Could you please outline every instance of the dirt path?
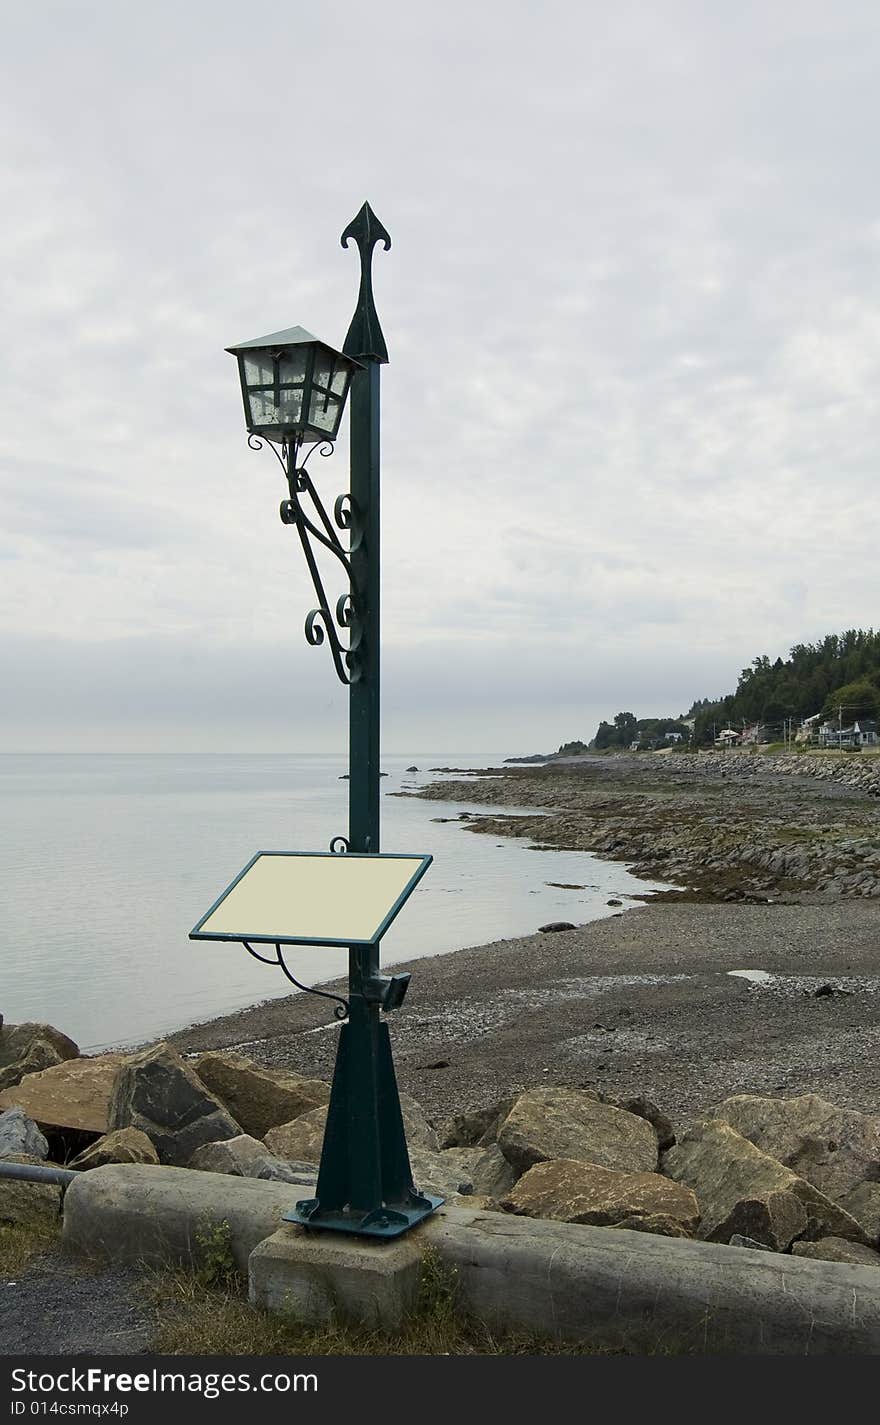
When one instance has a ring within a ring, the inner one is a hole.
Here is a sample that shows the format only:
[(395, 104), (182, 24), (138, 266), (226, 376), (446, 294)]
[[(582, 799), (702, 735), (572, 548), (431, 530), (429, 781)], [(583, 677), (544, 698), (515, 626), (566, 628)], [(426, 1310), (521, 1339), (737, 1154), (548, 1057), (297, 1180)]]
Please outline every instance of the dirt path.
[(0, 1355), (132, 1355), (148, 1352), (156, 1324), (156, 1315), (145, 1294), (140, 1275), (134, 1267), (91, 1269), (57, 1251), (35, 1259), (16, 1277), (0, 1277)]

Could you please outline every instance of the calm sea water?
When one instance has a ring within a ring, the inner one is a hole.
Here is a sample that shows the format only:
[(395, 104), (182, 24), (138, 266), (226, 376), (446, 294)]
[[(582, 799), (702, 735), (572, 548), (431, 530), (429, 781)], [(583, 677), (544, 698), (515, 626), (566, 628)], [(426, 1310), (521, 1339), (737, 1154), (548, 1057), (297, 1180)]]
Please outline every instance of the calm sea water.
[[(86, 1048), (135, 1042), (290, 991), (279, 970), (257, 964), (240, 946), (189, 942), (188, 931), (257, 850), (327, 850), (332, 837), (347, 829), (347, 785), (343, 758), (297, 755), (6, 755), (0, 756), (0, 896), (1, 1011), (9, 1023), (34, 1018), (56, 1024)], [(383, 942), (384, 964), (530, 933), (550, 919), (584, 921), (613, 913), (605, 901), (645, 893), (647, 884), (630, 876), (624, 866), (580, 853), (530, 851), (525, 841), (477, 835), (437, 817), (456, 817), (466, 806), (397, 798), (386, 794), (431, 780), (430, 766), (477, 767), (501, 763), (498, 755), (422, 754), (384, 758), (382, 850), (434, 855), (434, 863)], [(290, 966), (306, 983), (330, 979), (346, 970), (346, 952), (305, 947), (290, 951)], [(559, 889), (548, 882), (574, 883), (578, 890)]]

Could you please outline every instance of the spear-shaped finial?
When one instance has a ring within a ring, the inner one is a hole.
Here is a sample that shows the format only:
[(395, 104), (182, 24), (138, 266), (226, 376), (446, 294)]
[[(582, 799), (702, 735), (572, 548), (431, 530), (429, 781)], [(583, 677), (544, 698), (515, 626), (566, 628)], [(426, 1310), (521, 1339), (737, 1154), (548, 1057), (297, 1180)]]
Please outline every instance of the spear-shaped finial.
[(341, 245), (346, 248), (350, 240), (354, 240), (360, 252), (361, 268), (360, 287), (356, 309), (343, 346), (344, 353), (356, 359), (372, 359), (381, 363), (388, 363), (387, 348), (376, 311), (372, 289), (371, 265), (374, 245), (381, 240), (385, 251), (391, 248), (391, 237), (372, 210), (366, 201), (356, 216), (341, 235)]

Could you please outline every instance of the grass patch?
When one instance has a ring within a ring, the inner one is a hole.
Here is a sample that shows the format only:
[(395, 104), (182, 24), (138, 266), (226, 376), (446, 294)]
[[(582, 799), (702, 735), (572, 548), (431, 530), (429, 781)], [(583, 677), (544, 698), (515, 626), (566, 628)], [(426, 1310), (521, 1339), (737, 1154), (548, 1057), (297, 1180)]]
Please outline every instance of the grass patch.
[(57, 1249), (60, 1240), (61, 1222), (60, 1217), (56, 1225), (28, 1225), (0, 1223), (0, 1275), (5, 1277), (16, 1276), (26, 1269), (34, 1258)]
[(426, 1253), (418, 1301), (412, 1314), (399, 1331), (372, 1330), (339, 1318), (320, 1325), (307, 1325), (290, 1316), (265, 1313), (249, 1307), (244, 1280), (227, 1276), (222, 1285), (208, 1283), (203, 1268), (173, 1268), (149, 1272), (149, 1293), (161, 1315), (161, 1322), (151, 1348), (161, 1354), (221, 1355), (294, 1355), (317, 1356), (348, 1355), (426, 1355), (609, 1354), (584, 1342), (564, 1343), (525, 1333), (497, 1332), (458, 1309), (456, 1277), (431, 1253)]

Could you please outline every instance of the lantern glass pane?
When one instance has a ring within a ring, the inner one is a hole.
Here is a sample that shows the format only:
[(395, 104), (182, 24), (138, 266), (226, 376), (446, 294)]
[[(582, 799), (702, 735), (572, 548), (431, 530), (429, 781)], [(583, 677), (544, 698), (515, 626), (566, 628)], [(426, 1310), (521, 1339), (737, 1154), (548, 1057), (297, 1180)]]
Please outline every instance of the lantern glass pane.
[(309, 424), (321, 432), (334, 434), (339, 424), (350, 378), (350, 370), (347, 364), (328, 352), (317, 349), (313, 371), (313, 388), (309, 405)]
[(244, 377), (248, 400), (251, 426), (291, 428), (301, 424), (303, 412), (303, 389), (307, 360), (306, 349), (294, 348), (277, 352), (270, 349), (257, 349), (244, 355), (243, 361)]
[(313, 372), (313, 378), (315, 385), (323, 391), (329, 390), (339, 396), (344, 396), (350, 376), (350, 369), (347, 363), (342, 360), (333, 357), (319, 350), (316, 354)]
[(243, 358), (244, 382), (249, 387), (273, 383), (273, 365), (270, 353), (263, 351), (258, 351), (246, 354)]
[(339, 422), (341, 415), (342, 404), (338, 397), (328, 392), (315, 388), (313, 390), (310, 404), (309, 425), (320, 431), (332, 434)]
[(324, 387), (328, 385), (331, 374), (335, 366), (335, 360), (329, 353), (319, 348), (316, 351), (313, 372), (314, 381)]
[(257, 427), (276, 424), (277, 412), (271, 390), (264, 390), (260, 391), (248, 389), (249, 425)]
[(307, 351), (303, 346), (286, 350), (281, 356), (279, 364), (281, 383), (302, 384), (305, 374), (307, 358)]
[(280, 392), (281, 400), (279, 411), (278, 423), (287, 426), (299, 425), (302, 418), (303, 388), (288, 388), (282, 387)]

